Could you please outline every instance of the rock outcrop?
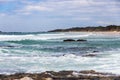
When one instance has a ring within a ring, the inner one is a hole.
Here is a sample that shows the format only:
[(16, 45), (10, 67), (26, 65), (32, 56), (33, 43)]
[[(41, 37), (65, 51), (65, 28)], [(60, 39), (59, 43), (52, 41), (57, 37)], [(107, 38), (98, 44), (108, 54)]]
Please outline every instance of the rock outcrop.
[(84, 39), (79, 39), (76, 41), (83, 42), (88, 41)]
[(66, 39), (62, 41), (65, 42), (76, 42), (74, 41), (81, 42), (86, 42), (88, 40), (82, 39), (75, 40), (73, 39)]
[(66, 39), (62, 41), (66, 42), (72, 42), (76, 40), (73, 39)]
[(82, 57), (94, 57), (98, 55), (96, 54), (84, 54), (86, 55), (82, 55)]
[(35, 74), (29, 73), (24, 73), (9, 75), (0, 75), (0, 80), (120, 80), (120, 76), (118, 75), (113, 74), (109, 73), (105, 73), (97, 72), (93, 70), (85, 70), (83, 71), (62, 71), (56, 72), (52, 71), (48, 71), (41, 73), (33, 73)]

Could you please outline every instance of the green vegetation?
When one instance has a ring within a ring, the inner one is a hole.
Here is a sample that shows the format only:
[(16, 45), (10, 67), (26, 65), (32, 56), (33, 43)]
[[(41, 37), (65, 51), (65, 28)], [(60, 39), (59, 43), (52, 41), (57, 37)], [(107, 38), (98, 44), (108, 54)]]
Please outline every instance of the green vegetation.
[(51, 32), (71, 32), (69, 31), (73, 32), (86, 31), (120, 31), (120, 26), (114, 25), (110, 25), (106, 26), (105, 27), (103, 26), (91, 27), (92, 26), (88, 27), (75, 27), (67, 29), (59, 29), (48, 31)]

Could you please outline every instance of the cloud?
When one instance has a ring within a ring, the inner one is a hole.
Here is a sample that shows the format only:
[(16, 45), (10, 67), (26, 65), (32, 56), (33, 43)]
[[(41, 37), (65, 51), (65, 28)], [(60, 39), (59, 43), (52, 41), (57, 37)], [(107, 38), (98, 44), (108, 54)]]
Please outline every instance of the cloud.
[(4, 13), (0, 13), (1, 18), (2, 17), (7, 15)]
[(51, 9), (43, 6), (35, 5), (29, 5), (25, 6), (22, 10), (19, 11), (26, 11), (24, 12), (35, 11), (50, 11)]
[(120, 25), (119, 21), (114, 21), (116, 22), (112, 21), (96, 21), (97, 24), (102, 25)]
[[(43, 27), (47, 26), (46, 28), (49, 26), (53, 27), (51, 28), (59, 27), (63, 26), (63, 28), (66, 26), (80, 26), (87, 25), (85, 26), (98, 25), (116, 24), (120, 24), (119, 21), (120, 23), (119, 17), (120, 19), (120, 1), (118, 0), (0, 0), (0, 19), (1, 25), (6, 24), (6, 21), (8, 21), (7, 24), (9, 24), (11, 26), (15, 26), (15, 27), (20, 25), (21, 26), (29, 26), (33, 27), (31, 30), (34, 28), (38, 29), (40, 26), (41, 25)], [(14, 16), (14, 20), (13, 22), (13, 18)], [(16, 26), (15, 24), (16, 21)], [(39, 26), (37, 27), (34, 26)], [(21, 20), (18, 20), (19, 19)], [(14, 24), (11, 24), (12, 23)], [(24, 28), (23, 29), (24, 31)]]
[[(51, 12), (62, 15), (66, 15), (67, 17), (67, 13), (69, 16), (69, 14), (73, 15), (78, 14), (89, 13), (87, 14), (91, 13), (89, 14), (93, 13), (94, 14), (103, 12), (106, 13), (111, 13), (120, 12), (120, 8), (116, 5), (120, 5), (120, 2), (119, 1), (111, 0), (99, 0), (101, 1), (97, 0), (40, 0), (42, 1), (36, 0), (23, 0), (18, 2), (22, 3), (17, 5), (19, 5), (19, 7), (11, 11), (18, 13), (16, 14), (28, 14), (32, 13), (31, 14), (37, 11), (38, 12), (50, 11)], [(7, 1), (19, 1), (17, 0), (6, 0)], [(6, 1), (4, 0), (2, 0), (2, 1)]]
[(0, 2), (11, 2), (16, 1), (18, 0), (0, 0)]
[(43, 11), (49, 11), (54, 13), (52, 14), (60, 15), (64, 15), (62, 16), (67, 15), (65, 16), (73, 15), (77, 13), (90, 13), (95, 12), (93, 10), (89, 10), (90, 5), (88, 1), (86, 0), (64, 0), (60, 1), (56, 0), (49, 0), (41, 2), (34, 3), (36, 2), (30, 3), (26, 3), (29, 5), (25, 5), (24, 9), (20, 10), (25, 12), (36, 11), (40, 12)]
[(87, 17), (76, 17), (72, 18), (72, 20), (81, 21), (86, 21), (93, 20), (91, 18)]
[(113, 24), (110, 22), (102, 21), (98, 21), (95, 23), (99, 24), (103, 24), (108, 25)]
[(0, 2), (5, 2), (12, 1), (14, 0), (0, 0)]

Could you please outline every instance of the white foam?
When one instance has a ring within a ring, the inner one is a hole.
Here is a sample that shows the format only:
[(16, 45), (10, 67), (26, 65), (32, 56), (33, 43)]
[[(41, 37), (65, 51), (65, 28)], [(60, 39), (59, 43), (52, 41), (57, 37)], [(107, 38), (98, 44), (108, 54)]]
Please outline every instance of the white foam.
[[(120, 67), (119, 69), (120, 63), (119, 65), (120, 57), (119, 59), (120, 53), (120, 49), (117, 49), (109, 51), (101, 52), (100, 52), (96, 54), (100, 56), (98, 57), (83, 57), (72, 54), (67, 54), (62, 56), (62, 55), (57, 57), (55, 56), (50, 56), (50, 54), (49, 54), (45, 56), (28, 56), (30, 57), (25, 56), (21, 56), (21, 54), (24, 55), (35, 55), (43, 53), (38, 51), (18, 50), (14, 50), (2, 48), (0, 48), (0, 64), (1, 62), (0, 68), (5, 67), (5, 68), (9, 68), (9, 67), (16, 70), (18, 69), (23, 70), (27, 72), (34, 72), (49, 71), (54, 70), (52, 71), (69, 70), (78, 70), (76, 71), (83, 70), (95, 70), (103, 72), (111, 72), (116, 74), (120, 74)], [(65, 33), (63, 34), (47, 34), (29, 35), (0, 35), (0, 40), (3, 41), (8, 41), (13, 40), (11, 41), (22, 40), (28, 39), (35, 40), (46, 40), (51, 39), (68, 38), (72, 38), (87, 37), (92, 35), (94, 34), (88, 33), (83, 33), (85, 34), (77, 33), (72, 34), (70, 33)], [(4, 54), (2, 50), (6, 51), (5, 52)], [(15, 53), (19, 53), (16, 57), (16, 54)], [(8, 56), (8, 55), (12, 55), (13, 56)]]
[[(10, 68), (13, 68), (17, 70), (17, 69), (24, 70), (27, 72), (36, 72), (49, 71), (54, 70), (52, 71), (69, 70), (78, 70), (76, 71), (83, 70), (94, 70), (102, 72), (108, 72), (112, 73), (119, 74), (120, 68), (119, 69), (120, 63), (119, 65), (120, 57), (119, 59), (120, 53), (119, 55), (120, 50), (107, 51), (100, 53), (100, 52), (96, 55), (101, 55), (98, 57), (85, 57), (79, 56), (72, 54), (67, 54), (62, 56), (62, 55), (58, 57), (54, 56), (30, 56), (29, 57), (25, 56), (19, 56), (20, 54), (17, 56), (13, 54), (12, 56), (6, 56), (8, 55), (12, 52), (6, 49), (2, 49), (0, 50), (0, 51), (1, 55), (0, 53), (1, 58), (0, 56), (0, 62), (2, 65), (0, 67), (3, 66), (6, 68), (8, 67), (8, 64)], [(16, 50), (15, 52), (30, 54), (31, 55), (31, 54), (35, 54), (37, 55), (36, 52), (30, 52), (32, 53), (28, 52), (26, 53), (25, 51), (21, 52), (20, 50)], [(1, 50), (6, 50), (9, 53), (2, 53), (2, 51)], [(24, 55), (26, 54), (23, 54)]]
[(75, 34), (63, 33), (59, 33), (57, 34), (43, 34), (31, 35), (33, 34), (25, 35), (0, 35), (0, 41), (14, 41), (18, 40), (18, 41), (20, 40), (24, 40), (28, 39), (33, 40), (43, 40), (54, 39), (67, 38), (73, 38), (86, 37), (92, 34), (88, 33), (84, 34)]

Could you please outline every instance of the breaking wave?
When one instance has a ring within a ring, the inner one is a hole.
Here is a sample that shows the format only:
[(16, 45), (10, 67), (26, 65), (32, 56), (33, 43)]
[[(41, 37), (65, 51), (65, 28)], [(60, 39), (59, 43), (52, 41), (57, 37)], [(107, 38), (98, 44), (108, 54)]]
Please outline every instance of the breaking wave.
[(89, 32), (89, 34), (85, 33), (87, 34), (76, 34), (78, 35), (74, 34), (70, 34), (64, 33), (65, 34), (61, 33), (58, 33), (54, 34), (35, 34), (21, 35), (0, 35), (0, 41), (14, 41), (27, 40), (25, 39), (30, 40), (45, 40), (56, 39), (69, 38), (76, 38), (87, 37), (91, 35)]

